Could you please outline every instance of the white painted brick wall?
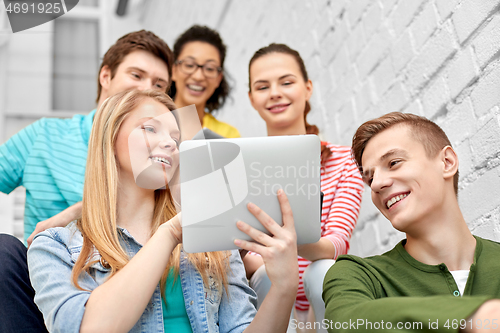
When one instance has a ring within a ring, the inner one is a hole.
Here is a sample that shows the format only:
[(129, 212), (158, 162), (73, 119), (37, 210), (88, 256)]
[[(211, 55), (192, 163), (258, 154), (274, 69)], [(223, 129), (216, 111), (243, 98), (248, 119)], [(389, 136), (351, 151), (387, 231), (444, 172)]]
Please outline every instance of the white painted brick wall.
[(432, 77), (456, 51), (451, 30), (449, 31), (450, 26), (446, 25), (436, 33), (436, 35), (425, 44), (422, 49), (418, 50), (419, 54), (412, 60), (408, 66), (407, 76), (408, 86), (412, 92), (416, 93), (424, 86), (430, 82)]
[[(471, 103), (469, 98), (465, 98), (460, 104), (456, 105), (448, 112), (448, 116), (446, 118), (442, 118), (438, 123), (443, 129), (453, 145), (458, 145), (465, 139), (469, 137), (476, 132), (476, 121)], [(463, 160), (460, 156), (460, 164), (462, 164)]]
[(465, 0), (452, 16), (452, 20), (458, 36), (459, 42), (462, 44), (475, 30), (480, 28), (481, 23), (488, 19), (492, 15), (494, 11), (498, 11), (499, 4), (497, 0)]
[(500, 43), (497, 41), (500, 40), (500, 17), (497, 15), (492, 19), (484, 29), (480, 31), (477, 37), (473, 40), (472, 47), (474, 48), (480, 67), (484, 68), (495, 54), (497, 54), (500, 50)]
[(396, 35), (399, 36), (405, 29), (408, 25), (416, 16), (422, 4), (426, 0), (400, 1), (396, 5), (395, 9), (392, 14), (389, 18), (388, 24), (391, 25)]
[(391, 52), (393, 62), (394, 70), (397, 72), (405, 68), (408, 63), (415, 55), (414, 49), (412, 45), (412, 38), (408, 28), (408, 30), (404, 32), (402, 36), (392, 45)]
[(492, 158), (496, 156), (500, 156), (500, 149), (490, 149), (493, 147), (500, 147), (500, 126), (498, 116), (491, 119), (475, 133), (471, 136), (471, 147), (473, 155), (473, 161), (476, 166), (482, 166), (487, 164)]
[[(248, 102), (248, 61), (257, 49), (272, 42), (283, 42), (298, 50), (303, 57), (315, 88), (312, 99), (312, 110), (309, 120), (321, 127), (322, 137), (336, 143), (349, 145), (354, 131), (362, 122), (388, 112), (398, 110), (427, 116), (441, 125), (449, 136), (460, 158), (459, 201), (471, 231), (487, 238), (500, 240), (500, 0), (302, 0), (206, 1), (188, 0), (180, 2), (153, 0), (143, 20), (144, 27), (155, 31), (172, 46), (177, 35), (195, 23), (208, 25), (219, 30), (228, 48), (227, 69), (234, 78), (236, 85), (232, 94), (233, 100), (219, 113), (219, 118), (236, 126), (244, 136), (265, 136), (265, 125)], [(385, 252), (405, 236), (396, 231), (371, 203), (369, 188), (363, 198), (361, 214), (351, 242), (351, 253), (365, 256)]]
[(372, 79), (373, 85), (375, 89), (377, 96), (382, 96), (394, 82), (396, 78), (396, 74), (394, 70), (393, 62), (392, 58), (389, 54), (386, 58), (381, 61), (381, 62), (373, 72), (370, 78)]
[(476, 77), (476, 72), (477, 72), (475, 63), (471, 48), (469, 47), (458, 53), (456, 55), (451, 61), (444, 74), (449, 88), (450, 96), (453, 99), (457, 97), (459, 93), (471, 83)]
[(453, 0), (439, 1), (439, 0), (434, 2), (438, 10), (441, 20), (442, 21), (443, 21), (448, 18), (450, 14), (452, 14), (455, 8), (460, 1), (461, 0)]
[(367, 9), (367, 8), (371, 1), (369, 0), (359, 0), (355, 1), (351, 1), (347, 2), (346, 14), (350, 24), (353, 27), (357, 25), (363, 14)]
[[(356, 59), (360, 53), (366, 43), (365, 30), (364, 26), (362, 24), (358, 24), (351, 33), (348, 37), (345, 44), (352, 59)], [(337, 52), (333, 53), (336, 54)], [(374, 31), (368, 31), (373, 32)]]
[(432, 2), (428, 2), (425, 6), (423, 10), (419, 13), (415, 20), (412, 24), (410, 29), (414, 38), (415, 42), (415, 48), (419, 50), (433, 33), (437, 27), (438, 21), (438, 17), (435, 8)]
[(381, 23), (383, 17), (382, 14), (382, 9), (380, 3), (374, 2), (370, 7), (367, 12), (362, 22), (364, 27), (364, 31), (366, 32), (366, 38), (371, 38), (373, 34), (377, 31)]
[(369, 73), (370, 73), (383, 57), (391, 43), (390, 36), (386, 27), (382, 27), (368, 42), (365, 48), (360, 55), (356, 62), (357, 67), (359, 72), (360, 79), (365, 79)]
[[(470, 96), (471, 97), (475, 112), (477, 116), (483, 116), (489, 113), (492, 108), (500, 105), (500, 66), (492, 66), (492, 70), (484, 75), (480, 78), (478, 84), (474, 88)], [(496, 42), (500, 42), (500, 37)]]
[[(469, 207), (474, 209), (464, 209), (463, 211), (465, 220), (473, 222), (492, 211), (500, 206), (500, 168), (496, 166), (496, 168), (489, 170), (468, 186), (459, 193), (459, 201), (462, 207)], [(498, 224), (498, 218), (495, 223)]]
[(467, 139), (463, 142), (454, 146), (460, 160), (459, 167), (460, 180), (462, 185), (464, 184), (463, 180), (465, 175), (469, 175), (473, 170), (473, 165), (474, 167), (470, 144), (470, 140)]
[(421, 95), (421, 100), (423, 105), (424, 115), (425, 117), (432, 118), (444, 107), (449, 99), (449, 95), (448, 88), (446, 82), (443, 78), (438, 78), (430, 83), (423, 91)]

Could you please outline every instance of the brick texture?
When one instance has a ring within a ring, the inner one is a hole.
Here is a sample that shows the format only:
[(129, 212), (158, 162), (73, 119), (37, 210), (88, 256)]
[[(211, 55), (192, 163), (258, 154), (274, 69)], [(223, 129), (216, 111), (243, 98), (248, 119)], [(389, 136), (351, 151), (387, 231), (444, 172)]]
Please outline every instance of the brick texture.
[(457, 9), (452, 18), (460, 43), (463, 43), (466, 39), (470, 37), (473, 32), (481, 28), (481, 24), (488, 19), (492, 15), (499, 4), (497, 0), (465, 0)]
[(411, 30), (415, 41), (415, 48), (420, 49), (435, 31), (437, 27), (438, 23), (438, 19), (435, 8), (430, 1), (419, 14), (414, 21), (411, 26)]
[(488, 24), (484, 29), (480, 31), (477, 37), (472, 43), (472, 47), (473, 47), (477, 56), (479, 64), (481, 68), (485, 67), (492, 58), (500, 52), (500, 16), (496, 15)]

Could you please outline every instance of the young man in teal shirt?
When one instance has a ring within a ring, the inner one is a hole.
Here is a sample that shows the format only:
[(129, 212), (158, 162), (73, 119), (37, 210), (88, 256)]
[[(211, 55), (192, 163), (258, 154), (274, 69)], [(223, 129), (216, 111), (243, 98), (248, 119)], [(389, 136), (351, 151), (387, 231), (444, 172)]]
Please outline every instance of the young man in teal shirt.
[(326, 307), (325, 320), (322, 324), (331, 332), (359, 332), (404, 331), (411, 332), (434, 331), (494, 332), (500, 330), (500, 299), (500, 275), (500, 244), (473, 236), (469, 230), (458, 205), (458, 158), (445, 133), (434, 123), (422, 117), (400, 113), (391, 113), (362, 124), (354, 135), (352, 149), (365, 182), (371, 189), (373, 203), (395, 228), (406, 233), (406, 238), (392, 250), (380, 256), (361, 258), (349, 255), (340, 257), (325, 276), (323, 296)]
[[(26, 187), (26, 200), (24, 220), (24, 240), (30, 243), (35, 234), (51, 227), (64, 226), (81, 215), (81, 203), (88, 142), (95, 110), (88, 115), (84, 116), (78, 115), (70, 119), (42, 119), (21, 130), (0, 147), (0, 191), (8, 194), (20, 185)], [(122, 36), (106, 53), (101, 64), (98, 80), (97, 109), (109, 97), (119, 92), (131, 89), (155, 89), (167, 92), (170, 85), (173, 61), (173, 55), (167, 44), (161, 39), (149, 31), (142, 30)], [(42, 317), (33, 301), (34, 292), (29, 281), (26, 259), (26, 247), (14, 237), (0, 234), (0, 294), (2, 298), (0, 305), (0, 332), (46, 332)]]

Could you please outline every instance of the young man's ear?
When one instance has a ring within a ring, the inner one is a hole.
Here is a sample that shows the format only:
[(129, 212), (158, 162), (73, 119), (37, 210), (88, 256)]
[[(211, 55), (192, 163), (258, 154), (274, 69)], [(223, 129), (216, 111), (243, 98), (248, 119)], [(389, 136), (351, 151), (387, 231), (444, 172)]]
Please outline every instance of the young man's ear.
[(102, 87), (102, 88), (107, 90), (109, 87), (111, 79), (111, 71), (107, 65), (106, 65), (104, 66), (103, 66), (99, 74), (99, 81)]
[(443, 163), (443, 175), (445, 179), (448, 178), (453, 178), (456, 173), (458, 172), (459, 164), (458, 157), (456, 153), (452, 147), (451, 146), (447, 146), (442, 149), (441, 154), (441, 160)]

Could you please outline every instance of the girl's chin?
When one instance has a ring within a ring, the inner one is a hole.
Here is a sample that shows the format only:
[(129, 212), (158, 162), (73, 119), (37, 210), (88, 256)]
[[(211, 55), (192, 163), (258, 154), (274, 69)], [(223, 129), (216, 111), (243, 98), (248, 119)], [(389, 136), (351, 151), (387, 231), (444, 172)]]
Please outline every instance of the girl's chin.
[(183, 93), (185, 101), (189, 103), (188, 105), (193, 104), (199, 104), (199, 103), (204, 101), (206, 102), (207, 97), (206, 99), (205, 91), (199, 93), (192, 91), (188, 90)]
[(282, 129), (290, 127), (294, 125), (294, 121), (285, 115), (283, 114), (276, 114), (271, 117), (270, 118), (266, 123), (272, 127), (278, 129)]
[(168, 183), (172, 179), (174, 172), (170, 170), (165, 173), (157, 168), (151, 168), (151, 167), (144, 170), (136, 177), (135, 181), (138, 186), (145, 189), (149, 189), (154, 190), (158, 189), (165, 188)]
[(176, 100), (174, 100), (174, 103), (176, 103), (177, 107), (181, 107), (179, 106), (181, 105), (185, 106), (194, 104), (196, 105), (200, 103), (201, 98), (193, 96), (188, 93), (184, 92), (182, 95), (182, 97)]

